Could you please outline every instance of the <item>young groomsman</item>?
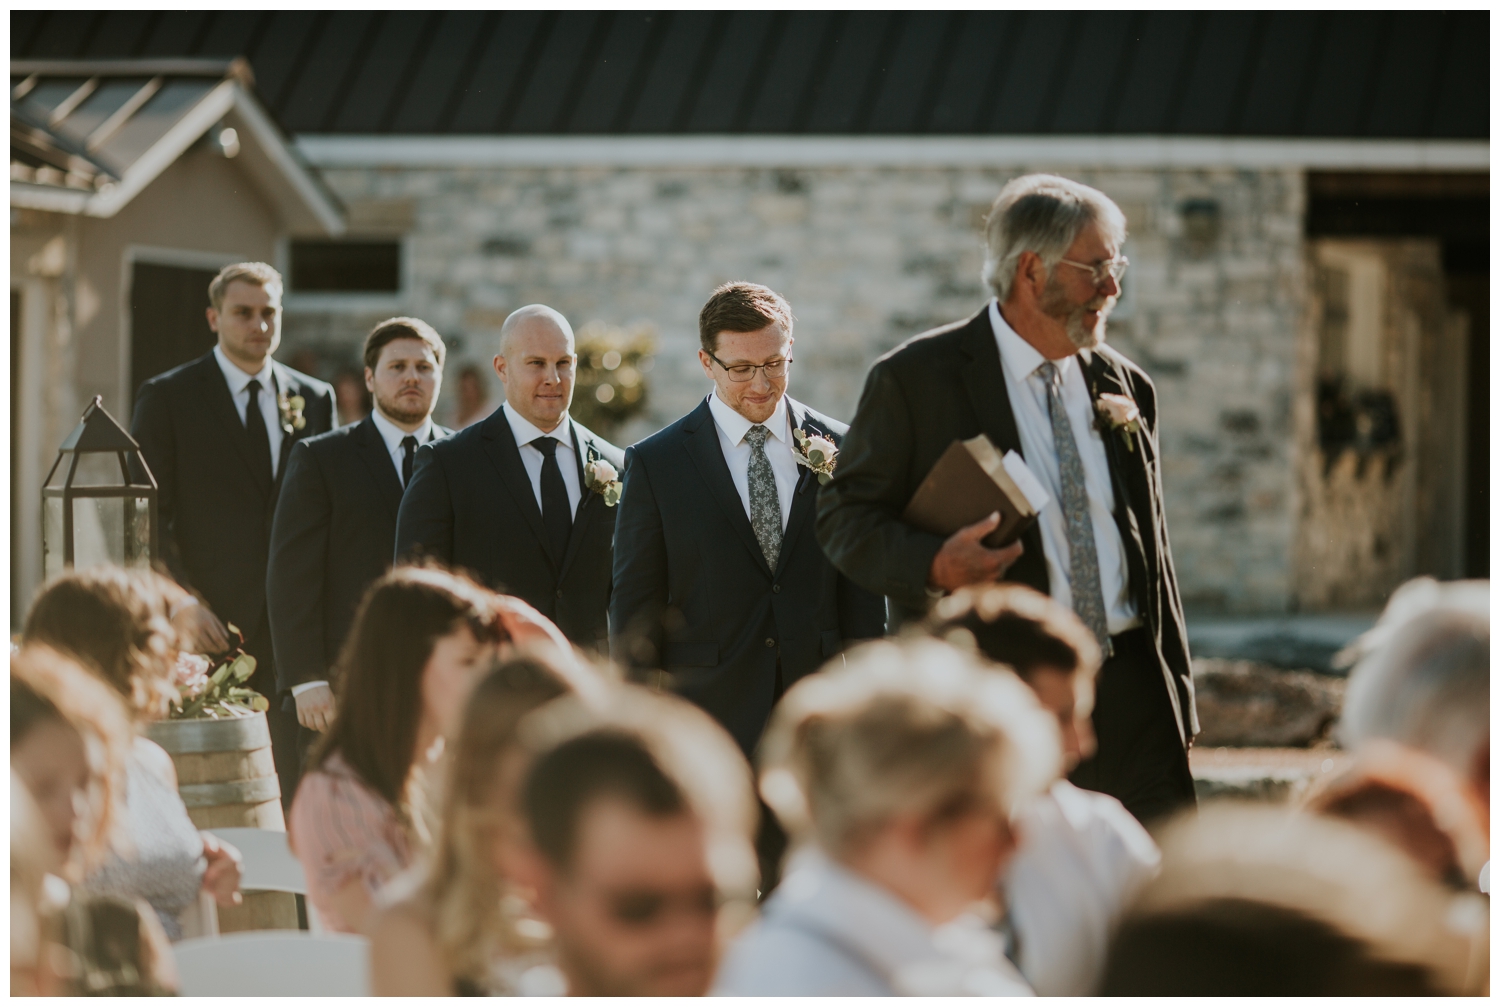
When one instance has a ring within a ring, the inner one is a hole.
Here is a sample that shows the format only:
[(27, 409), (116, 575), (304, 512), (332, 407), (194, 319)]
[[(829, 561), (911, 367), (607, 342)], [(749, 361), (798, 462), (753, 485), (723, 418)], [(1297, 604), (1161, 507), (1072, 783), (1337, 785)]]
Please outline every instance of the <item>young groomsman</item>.
[(227, 643), (223, 622), (233, 623), (244, 633), (247, 651), (258, 661), (250, 686), (273, 700), (268, 717), (283, 801), (289, 804), (297, 778), (297, 720), (275, 702), (277, 680), (267, 609), (266, 575), (272, 524), (287, 459), (297, 441), (329, 431), (336, 423), (332, 387), (271, 359), (280, 341), (282, 279), (275, 269), (265, 263), (241, 263), (225, 267), (209, 285), (208, 325), (217, 335), (217, 345), (203, 357), (153, 378), (140, 387), (131, 430), (157, 483), (161, 558), (173, 577), (207, 601), (197, 616), (203, 645), (217, 647)]
[(328, 677), (367, 587), (390, 567), (399, 506), (412, 472), (417, 448), (452, 433), (430, 418), (441, 388), (446, 347), (438, 333), (420, 318), (396, 317), (377, 324), (364, 341), (364, 378), (375, 408), (363, 421), (299, 443), (290, 455), (274, 523), (267, 585), (271, 628), (277, 658), (278, 688), (294, 700), (299, 724), (310, 731), (326, 731), (335, 709)]
[(700, 363), (714, 390), (688, 415), (629, 449), (617, 530), (611, 622), (612, 655), (620, 664), (639, 669), (664, 669), (677, 692), (703, 707), (726, 727), (748, 756), (753, 752), (775, 704), (785, 690), (855, 641), (884, 634), (884, 600), (842, 577), (823, 554), (812, 529), (821, 479), (798, 460), (809, 456), (799, 437), (821, 438), (826, 453), (839, 444), (846, 426), (787, 396), (794, 340), (792, 311), (780, 294), (754, 283), (730, 283), (716, 290), (700, 313)]
[(505, 404), (485, 420), (417, 451), (412, 481), (402, 501), (397, 524), (397, 558), (431, 557), (471, 572), (489, 584), (531, 604), (580, 646), (601, 650), (606, 646), (611, 564), (618, 497), (617, 475), (624, 465), (624, 453), (569, 417), (577, 359), (573, 330), (564, 315), (538, 303), (515, 310), (503, 324), (494, 368), (505, 389)]

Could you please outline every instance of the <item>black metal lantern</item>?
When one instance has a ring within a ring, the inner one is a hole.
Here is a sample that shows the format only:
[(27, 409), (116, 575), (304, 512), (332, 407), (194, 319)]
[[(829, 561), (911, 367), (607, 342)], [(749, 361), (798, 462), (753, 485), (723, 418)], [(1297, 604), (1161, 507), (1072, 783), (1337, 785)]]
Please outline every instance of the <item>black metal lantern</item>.
[[(102, 407), (102, 396), (96, 396), (76, 427), (63, 442), (43, 489), (43, 574), (48, 579), (68, 568), (84, 568), (107, 563), (130, 567), (147, 567), (157, 555), (157, 485), (133, 437)], [(130, 462), (133, 456), (145, 478), (144, 484), (132, 481)], [(113, 480), (117, 462), (119, 481)], [(61, 482), (53, 483), (62, 468)]]

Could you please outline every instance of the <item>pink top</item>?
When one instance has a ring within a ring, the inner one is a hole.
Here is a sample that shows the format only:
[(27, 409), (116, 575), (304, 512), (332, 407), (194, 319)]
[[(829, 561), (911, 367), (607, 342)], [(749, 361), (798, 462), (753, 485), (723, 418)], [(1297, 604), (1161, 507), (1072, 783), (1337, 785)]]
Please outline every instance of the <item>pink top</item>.
[(371, 896), (412, 861), (409, 835), (390, 804), (358, 778), (339, 753), (335, 753), (318, 769), (303, 776), (291, 808), (289, 827), (291, 847), (305, 870), (309, 899), (327, 930), (353, 933), (354, 929), (332, 907), (331, 896), (353, 880), (361, 881)]

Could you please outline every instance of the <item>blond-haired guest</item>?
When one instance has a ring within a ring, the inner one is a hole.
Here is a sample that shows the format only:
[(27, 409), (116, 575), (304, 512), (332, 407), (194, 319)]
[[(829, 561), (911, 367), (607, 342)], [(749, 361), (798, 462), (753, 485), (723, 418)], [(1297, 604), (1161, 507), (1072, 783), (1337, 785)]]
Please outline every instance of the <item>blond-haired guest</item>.
[(782, 885), (764, 906), (763, 918), (731, 951), (715, 989), (721, 995), (1029, 995), (1030, 987), (1003, 955), (1003, 943), (974, 908), (989, 898), (1017, 843), (1010, 824), (1013, 813), (1053, 781), (1061, 770), (1057, 727), (1022, 682), (938, 641), (876, 642), (849, 652), (846, 665), (809, 677), (789, 691), (772, 720), (762, 751), (761, 793), (794, 834), (811, 842), (792, 857)]

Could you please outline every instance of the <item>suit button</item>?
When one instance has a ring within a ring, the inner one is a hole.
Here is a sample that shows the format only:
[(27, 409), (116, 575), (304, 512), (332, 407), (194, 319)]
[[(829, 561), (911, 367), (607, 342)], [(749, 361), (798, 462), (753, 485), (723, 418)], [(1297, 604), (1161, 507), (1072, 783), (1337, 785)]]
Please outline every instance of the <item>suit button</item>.
[(765, 644), (767, 648), (775, 648), (775, 640), (772, 638), (766, 638)]
[(781, 586), (778, 584), (773, 584), (773, 593), (781, 593)]

